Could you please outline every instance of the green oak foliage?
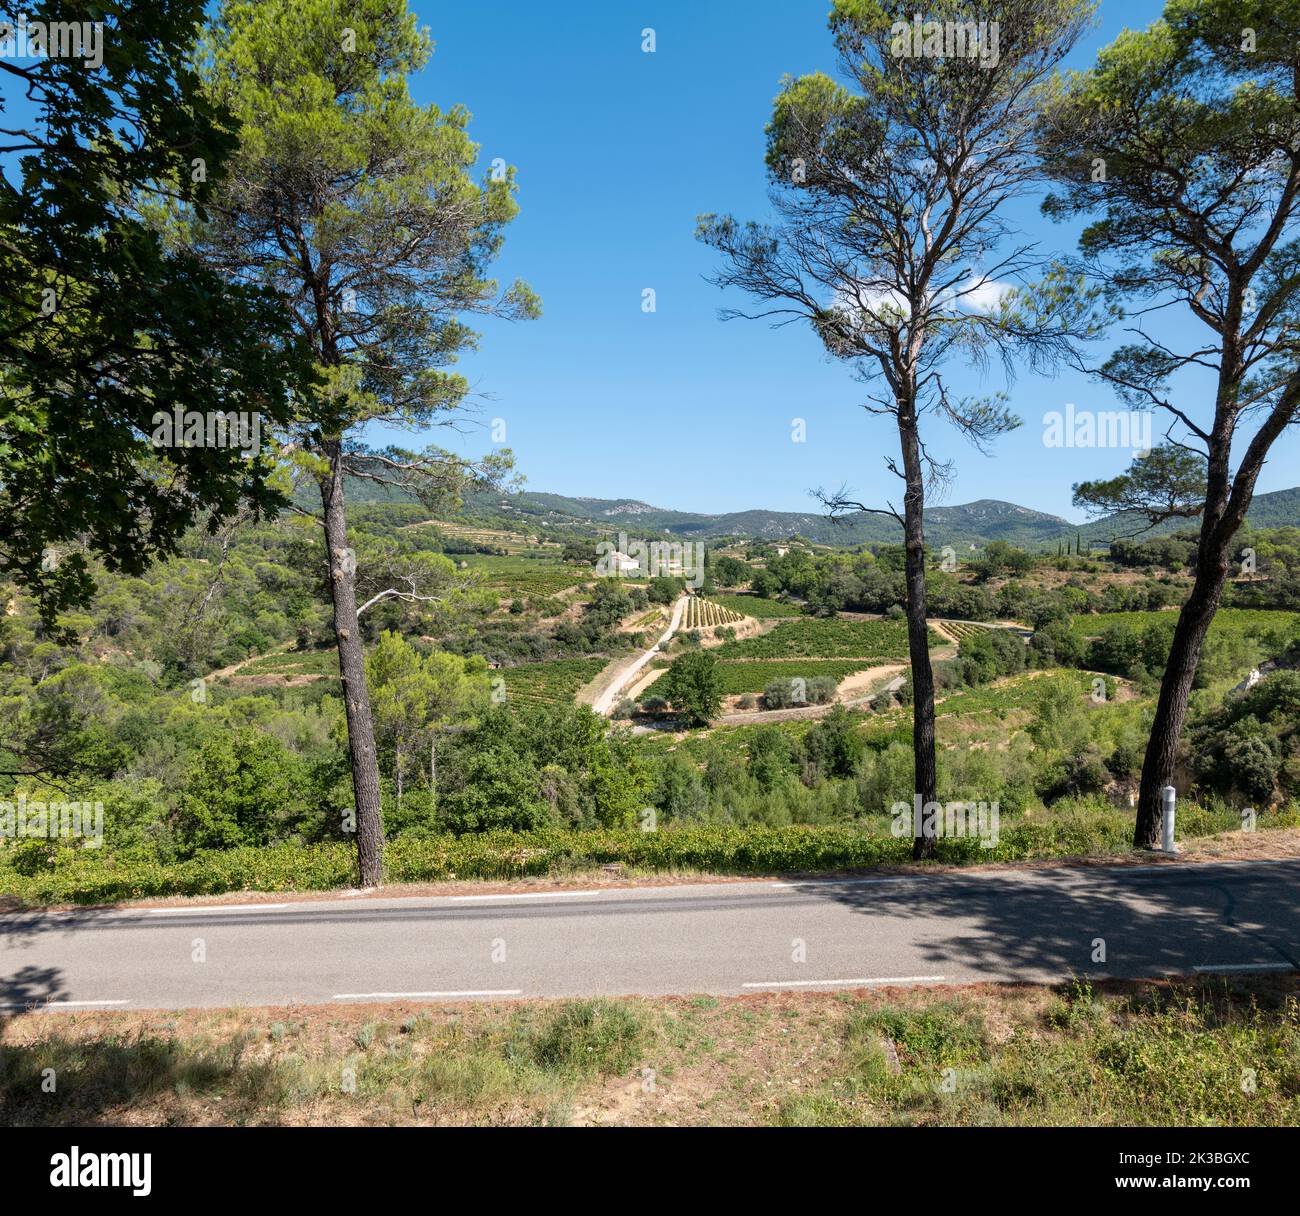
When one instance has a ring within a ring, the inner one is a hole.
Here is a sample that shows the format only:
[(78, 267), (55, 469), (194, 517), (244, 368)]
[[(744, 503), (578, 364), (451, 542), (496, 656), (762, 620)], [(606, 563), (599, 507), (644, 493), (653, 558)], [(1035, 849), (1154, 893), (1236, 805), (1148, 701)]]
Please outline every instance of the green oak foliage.
[(266, 846), (303, 812), (307, 780), (300, 761), (273, 736), (246, 727), (215, 737), (203, 746), (187, 775), (181, 801), (177, 837), (186, 854), (202, 849)]
[(625, 827), (633, 824), (649, 790), (649, 775), (623, 736), (607, 732), (605, 725), (587, 706), (532, 707), (519, 713), (502, 707), (490, 709), (473, 729), (456, 736), (447, 761), (450, 791), (439, 799), (438, 822), (456, 834), (509, 827), (515, 830), (552, 824), (574, 827)]
[(1232, 698), (1192, 729), (1190, 754), (1197, 777), (1207, 786), (1244, 801), (1253, 800), (1258, 807), (1268, 806), (1277, 796), (1300, 797), (1300, 671), (1278, 671), (1239, 696)]
[(424, 654), (398, 634), (385, 629), (365, 662), (382, 768), (391, 773), (395, 782), (397, 815), (403, 814), (402, 795), (408, 777), (424, 777), (429, 791), (427, 820), (431, 820), (436, 803), (436, 755), (440, 739), (447, 731), (467, 728), (488, 705), (490, 696), (486, 662), (480, 657), (465, 658), (438, 652)]
[[(204, 8), (197, 0), (162, 0), (154, 4), (104, 3), (85, 14), (104, 20), (102, 66), (89, 68), (78, 58), (0, 59), (0, 371), (0, 573), (16, 578), (35, 596), (47, 627), (65, 609), (86, 604), (93, 590), (88, 553), (100, 557), (108, 569), (138, 576), (154, 557), (175, 552), (182, 535), (197, 519), (214, 529), (246, 503), (263, 512), (281, 502), (266, 458), (248, 459), (235, 447), (153, 447), (154, 414), (176, 409), (260, 414), (267, 424), (288, 420), (290, 392), (311, 372), (290, 340), (288, 322), (274, 297), (253, 286), (227, 282), (189, 254), (168, 250), (139, 214), (166, 190), (201, 215), (235, 146), (230, 115), (204, 95), (188, 61)], [(36, 20), (46, 6), (0, 2), (0, 22), (15, 24), (21, 12)]]
[(804, 749), (809, 762), (821, 773), (831, 778), (845, 778), (854, 774), (865, 749), (861, 736), (856, 733), (852, 716), (844, 706), (837, 705), (810, 729), (804, 739)]
[(705, 725), (719, 714), (721, 707), (720, 683), (716, 657), (708, 651), (692, 650), (677, 657), (655, 685), (656, 693), (667, 697), (673, 707), (690, 725)]

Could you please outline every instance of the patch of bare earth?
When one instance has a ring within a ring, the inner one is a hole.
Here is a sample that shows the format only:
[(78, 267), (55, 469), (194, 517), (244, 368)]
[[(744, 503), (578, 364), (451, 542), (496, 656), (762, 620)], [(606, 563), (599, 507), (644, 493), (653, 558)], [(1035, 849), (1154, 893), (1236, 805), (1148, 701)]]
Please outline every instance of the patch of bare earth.
[(1182, 859), (1188, 861), (1247, 860), (1275, 860), (1300, 859), (1300, 828), (1259, 831), (1230, 831), (1214, 836), (1195, 839), (1180, 845)]
[(324, 675), (316, 673), (306, 673), (295, 675), (285, 675), (281, 673), (263, 673), (254, 675), (236, 675), (224, 681), (232, 686), (246, 689), (275, 687), (284, 688), (294, 688), (326, 678)]
[(837, 696), (840, 701), (849, 702), (878, 691), (879, 686), (890, 681), (907, 670), (907, 664), (897, 663), (875, 666), (849, 675), (838, 685)]

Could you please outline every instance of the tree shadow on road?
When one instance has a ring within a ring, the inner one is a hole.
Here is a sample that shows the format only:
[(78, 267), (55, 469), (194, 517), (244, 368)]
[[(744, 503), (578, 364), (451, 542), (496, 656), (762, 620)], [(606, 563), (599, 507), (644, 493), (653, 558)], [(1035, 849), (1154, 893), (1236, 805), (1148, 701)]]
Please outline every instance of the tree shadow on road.
[(1193, 973), (1194, 968), (1253, 964), (1300, 967), (1300, 867), (1195, 866), (1154, 872), (1125, 867), (1047, 868), (972, 875), (946, 874), (897, 883), (816, 882), (796, 886), (869, 915), (911, 922), (911, 941), (937, 970), (947, 967), (985, 973), (989, 980), (1055, 978), (1077, 975), (1130, 977)]

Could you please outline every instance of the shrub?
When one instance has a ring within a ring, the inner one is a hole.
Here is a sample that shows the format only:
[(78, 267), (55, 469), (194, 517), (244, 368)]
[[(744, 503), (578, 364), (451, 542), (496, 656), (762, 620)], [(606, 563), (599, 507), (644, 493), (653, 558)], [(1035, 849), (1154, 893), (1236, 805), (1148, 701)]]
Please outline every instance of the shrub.
[(826, 704), (833, 701), (838, 686), (836, 681), (828, 677), (817, 677), (808, 682), (807, 693), (809, 701), (814, 704)]
[(806, 703), (806, 683), (799, 678), (779, 678), (768, 683), (765, 687), (763, 693), (764, 706), (768, 709), (783, 709)]
[(719, 714), (721, 706), (720, 683), (716, 658), (710, 653), (700, 649), (683, 654), (675, 659), (664, 676), (657, 683), (675, 708), (690, 725), (705, 725)]
[[(905, 862), (910, 855), (912, 840), (864, 831), (862, 825), (780, 826), (669, 825), (653, 832), (630, 829), (576, 831), (555, 827), (528, 833), (501, 831), (455, 837), (398, 838), (386, 848), (386, 880), (392, 883), (434, 882), (450, 879), (505, 879), (565, 873), (612, 863), (649, 871), (693, 870), (740, 874), (807, 873)], [(12, 869), (13, 850), (0, 848), (0, 891), (34, 905), (64, 902), (91, 904), (170, 895), (200, 896), (235, 891), (335, 890), (357, 882), (355, 845), (337, 842), (307, 847), (292, 845), (205, 851), (173, 864), (127, 858), (90, 850), (61, 851), (54, 868), (25, 876)], [(952, 863), (1000, 861), (1031, 857), (1056, 857), (1129, 850), (1133, 815), (1096, 799), (1061, 802), (1047, 818), (1004, 818), (998, 848), (984, 850), (975, 836), (937, 841), (937, 859)], [(1238, 828), (1239, 816), (1229, 810), (1209, 811), (1189, 804), (1179, 812), (1184, 837)], [(1300, 827), (1300, 814), (1294, 810), (1270, 815), (1271, 827)]]
[(203, 747), (187, 774), (181, 798), (178, 835), (183, 851), (269, 844), (273, 831), (302, 810), (307, 785), (300, 761), (274, 736), (247, 727), (227, 735), (216, 736)]

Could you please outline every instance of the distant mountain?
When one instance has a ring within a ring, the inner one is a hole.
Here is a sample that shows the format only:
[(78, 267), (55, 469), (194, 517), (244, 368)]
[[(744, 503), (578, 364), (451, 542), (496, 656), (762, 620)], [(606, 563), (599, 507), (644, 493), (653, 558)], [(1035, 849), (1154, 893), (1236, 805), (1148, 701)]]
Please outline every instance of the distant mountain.
[[(557, 526), (593, 525), (607, 529), (625, 528), (640, 535), (659, 533), (686, 539), (740, 536), (778, 541), (796, 534), (816, 543), (839, 545), (902, 542), (901, 528), (891, 518), (861, 511), (834, 522), (822, 513), (755, 510), (715, 514), (674, 511), (635, 500), (573, 497), (527, 491), (516, 494), (472, 494), (465, 504), (466, 514)], [(979, 547), (993, 539), (1037, 547), (1065, 535), (1072, 527), (1065, 519), (1006, 502), (983, 500), (965, 505), (930, 508), (926, 514), (927, 538), (930, 544)]]
[[(676, 511), (632, 499), (604, 499), (525, 491), (516, 493), (476, 492), (467, 495), (462, 516), (475, 521), (526, 527), (610, 533), (625, 529), (631, 536), (661, 535), (683, 539), (705, 539), (733, 536), (765, 540), (783, 540), (796, 535), (818, 544), (841, 546), (902, 542), (901, 528), (889, 517), (867, 512), (854, 513), (834, 522), (819, 512), (787, 512), (758, 509), (716, 514)], [(1097, 548), (1141, 530), (1141, 520), (1121, 514), (1078, 526), (1062, 518), (1004, 501), (985, 499), (962, 505), (933, 507), (926, 510), (926, 538), (931, 547), (950, 545), (963, 552), (998, 540), (1033, 551), (1050, 550), (1077, 537)], [(1257, 495), (1247, 516), (1254, 527), (1300, 526), (1300, 489), (1296, 488)], [(407, 494), (349, 478), (346, 487), (349, 503), (413, 501)], [(1139, 534), (1152, 537), (1196, 527), (1196, 520), (1174, 520)]]
[[(1144, 529), (1144, 521), (1132, 513), (1120, 513), (1070, 530), (1081, 535), (1085, 544), (1104, 545), (1117, 538), (1133, 537), (1138, 540), (1152, 538), (1180, 531), (1195, 530), (1199, 525), (1199, 518), (1171, 520), (1149, 529)], [(1247, 523), (1255, 528), (1300, 527), (1300, 487), (1255, 495), (1247, 514)]]

